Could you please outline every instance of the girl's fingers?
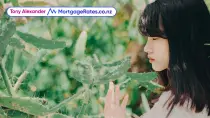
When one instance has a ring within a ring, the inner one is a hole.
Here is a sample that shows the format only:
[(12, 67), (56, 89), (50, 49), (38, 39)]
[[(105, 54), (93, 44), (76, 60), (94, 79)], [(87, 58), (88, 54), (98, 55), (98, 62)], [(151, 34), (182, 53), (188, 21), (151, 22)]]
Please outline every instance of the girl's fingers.
[(112, 104), (113, 104), (114, 100), (113, 99), (114, 95), (113, 97), (114, 92), (114, 88), (113, 90), (114, 85), (113, 82), (109, 82), (109, 88), (107, 94), (105, 98), (105, 102), (104, 111), (109, 110), (110, 109)]
[(123, 100), (121, 104), (122, 109), (123, 108), (127, 108), (126, 107), (128, 100), (128, 95), (127, 93)]
[(112, 96), (112, 90), (109, 89), (106, 96), (105, 100), (105, 104), (104, 111), (105, 111), (110, 108), (112, 100), (111, 98)]
[(109, 90), (112, 90), (111, 99), (111, 103), (114, 104), (115, 102), (115, 97), (114, 84), (113, 82), (109, 82)]
[(116, 85), (115, 90), (115, 104), (118, 105), (120, 104), (120, 89), (119, 85)]
[(111, 80), (109, 83), (109, 89), (114, 90), (114, 84)]

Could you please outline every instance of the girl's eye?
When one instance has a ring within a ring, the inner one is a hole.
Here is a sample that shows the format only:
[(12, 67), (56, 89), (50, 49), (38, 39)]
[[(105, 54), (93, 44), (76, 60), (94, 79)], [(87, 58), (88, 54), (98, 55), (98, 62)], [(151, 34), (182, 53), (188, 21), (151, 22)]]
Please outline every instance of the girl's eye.
[(153, 38), (153, 40), (157, 40), (159, 38)]

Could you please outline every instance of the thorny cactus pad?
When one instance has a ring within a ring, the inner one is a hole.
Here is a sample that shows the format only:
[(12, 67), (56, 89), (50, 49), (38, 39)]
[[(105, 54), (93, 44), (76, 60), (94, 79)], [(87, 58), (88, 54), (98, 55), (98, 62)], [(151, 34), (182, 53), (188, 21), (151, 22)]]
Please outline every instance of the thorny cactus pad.
[(53, 113), (60, 109), (63, 106), (80, 95), (81, 95), (86, 91), (84, 90), (83, 90), (63, 101), (57, 105), (55, 106), (49, 105), (45, 103), (48, 102), (44, 99), (39, 98), (25, 97), (10, 97), (4, 96), (6, 97), (0, 97), (0, 105), (8, 108), (16, 110), (29, 114), (37, 116), (49, 115), (47, 114)]
[(4, 23), (0, 23), (0, 57), (2, 57), (4, 53), (9, 42), (9, 38), (11, 38), (14, 34), (16, 31), (16, 26), (14, 22), (8, 22)]
[(26, 42), (31, 44), (37, 47), (38, 48), (47, 49), (51, 49), (64, 48), (66, 45), (66, 43), (62, 41), (60, 41), (48, 40), (41, 37), (37, 37), (27, 33), (22, 33), (24, 32), (17, 31), (17, 35)]
[(154, 92), (160, 93), (160, 92), (159, 90), (164, 88), (164, 87), (152, 81), (153, 80), (157, 78), (158, 77), (156, 73), (155, 72), (139, 73), (135, 73), (127, 72), (127, 73), (126, 75), (132, 80), (136, 83), (136, 85), (141, 87), (142, 86), (146, 88), (148, 88), (146, 89)]
[(112, 80), (112, 81), (117, 79), (125, 74), (128, 70), (130, 66), (130, 57), (126, 57), (121, 60), (108, 64), (103, 64), (99, 62), (95, 61), (92, 59), (88, 58), (82, 61), (76, 61), (73, 65), (71, 70), (71, 76), (75, 78), (77, 80), (82, 83), (89, 84), (99, 84), (106, 83)]

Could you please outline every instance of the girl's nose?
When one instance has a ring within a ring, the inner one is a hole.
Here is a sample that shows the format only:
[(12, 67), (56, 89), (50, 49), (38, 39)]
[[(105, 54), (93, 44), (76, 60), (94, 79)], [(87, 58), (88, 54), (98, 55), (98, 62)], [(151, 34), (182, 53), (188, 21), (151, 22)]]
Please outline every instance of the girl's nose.
[(144, 47), (144, 52), (148, 53), (152, 53), (153, 52), (151, 46), (150, 42), (148, 40), (146, 44)]

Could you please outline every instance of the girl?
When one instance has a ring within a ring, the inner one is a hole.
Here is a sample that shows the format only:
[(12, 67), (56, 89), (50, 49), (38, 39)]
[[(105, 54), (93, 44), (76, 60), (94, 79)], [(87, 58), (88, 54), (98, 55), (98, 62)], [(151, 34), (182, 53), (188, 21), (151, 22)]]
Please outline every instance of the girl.
[[(139, 118), (210, 118), (210, 59), (207, 57), (210, 56), (210, 46), (207, 44), (210, 43), (210, 14), (204, 0), (157, 0), (152, 3), (147, 5), (140, 17), (139, 24), (139, 29), (140, 33), (147, 37), (147, 42), (144, 48), (144, 50), (147, 54), (153, 69), (155, 70), (164, 84), (165, 89), (158, 100), (150, 111)], [(119, 103), (120, 90), (118, 85), (114, 85), (110, 82), (110, 88), (107, 94), (105, 104), (104, 112), (105, 118), (126, 118), (125, 110), (128, 99), (128, 94), (124, 98), (122, 104)]]

